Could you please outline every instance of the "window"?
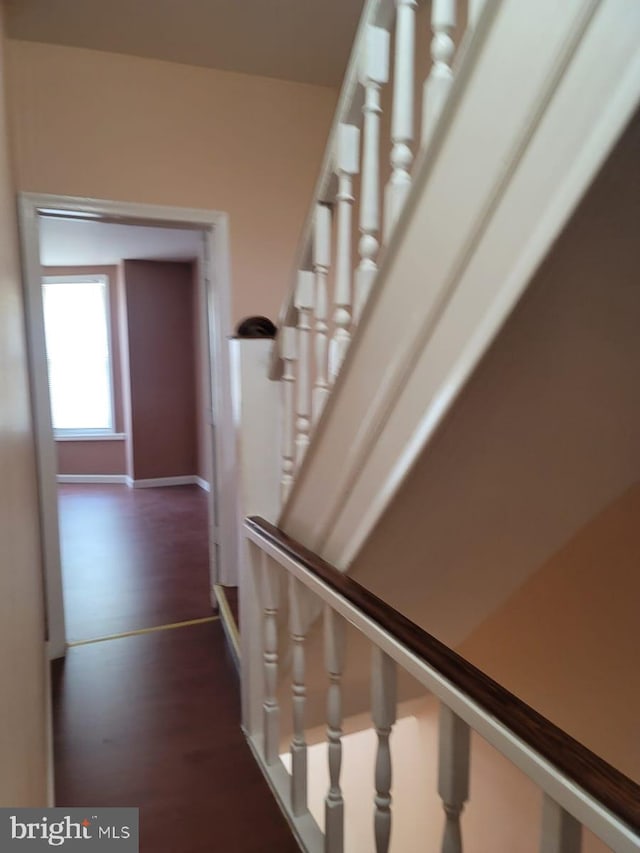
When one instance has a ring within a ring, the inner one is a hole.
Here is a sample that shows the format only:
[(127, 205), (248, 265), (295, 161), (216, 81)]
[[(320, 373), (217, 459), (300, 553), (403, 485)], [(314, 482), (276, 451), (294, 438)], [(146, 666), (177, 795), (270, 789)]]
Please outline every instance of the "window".
[(50, 395), (53, 427), (56, 434), (89, 434), (110, 433), (114, 432), (108, 281), (107, 276), (71, 277), (47, 277), (43, 279), (43, 306)]

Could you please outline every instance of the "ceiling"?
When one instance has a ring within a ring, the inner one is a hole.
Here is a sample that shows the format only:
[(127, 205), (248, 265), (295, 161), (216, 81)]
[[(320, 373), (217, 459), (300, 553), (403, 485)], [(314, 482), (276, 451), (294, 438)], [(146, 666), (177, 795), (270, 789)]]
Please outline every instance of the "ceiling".
[(193, 230), (114, 224), (88, 220), (66, 219), (55, 217), (40, 217), (40, 240), (41, 260), (42, 266), (84, 266), (117, 264), (122, 259), (158, 260), (189, 260), (197, 257), (201, 246), (201, 233)]
[(107, 0), (9, 0), (7, 16), (8, 35), (12, 38), (96, 49), (320, 85), (336, 87), (341, 83), (364, 0)]

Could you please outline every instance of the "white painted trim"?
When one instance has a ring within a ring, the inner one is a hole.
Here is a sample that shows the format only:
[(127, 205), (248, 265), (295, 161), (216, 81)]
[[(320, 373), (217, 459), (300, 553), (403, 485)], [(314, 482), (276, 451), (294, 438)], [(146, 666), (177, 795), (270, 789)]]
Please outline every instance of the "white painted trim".
[(45, 694), (46, 760), (47, 787), (46, 798), (48, 807), (55, 807), (55, 765), (54, 742), (53, 706), (52, 693), (51, 662), (51, 654), (48, 641), (43, 644), (45, 675)]
[[(575, 0), (562, 6), (548, 0), (538, 3), (530, 26), (516, 3), (488, 4), (467, 49), (437, 129), (417, 165), (411, 195), (381, 263), (379, 276), (340, 374), (330, 396), (279, 523), (290, 534), (343, 570), (349, 565), (490, 344), (625, 127), (640, 97), (640, 6), (620, 30), (625, 0)], [(485, 134), (488, 105), (499, 98), (502, 120)], [(474, 169), (467, 173), (459, 167), (474, 138)], [(612, 63), (597, 61), (614, 37), (617, 47)], [(513, 67), (517, 56), (519, 87), (504, 70)], [(430, 255), (423, 255), (425, 234), (429, 235)], [(548, 34), (541, 49), (540, 31)]]
[(80, 433), (76, 434), (66, 433), (65, 434), (55, 433), (54, 436), (56, 442), (65, 442), (118, 441), (123, 441), (127, 438), (125, 433)]
[(123, 474), (58, 474), (56, 478), (58, 483), (63, 484), (127, 484), (127, 475)]
[(629, 826), (625, 824), (559, 770), (549, 761), (531, 748), (507, 727), (447, 679), (436, 669), (417, 656), (378, 623), (371, 619), (293, 557), (268, 540), (264, 539), (260, 533), (245, 525), (246, 538), (301, 582), (316, 596), (345, 618), (349, 623), (389, 656), (515, 765), (556, 802), (618, 853), (638, 853), (638, 837)]
[(135, 479), (131, 480), (132, 488), (144, 488), (165, 487), (189, 485), (199, 485), (198, 480), (199, 478), (194, 475), (178, 476), (157, 478)]
[[(235, 521), (236, 501), (233, 480), (235, 476), (235, 443), (230, 400), (229, 363), (227, 341), (231, 333), (231, 284), (228, 216), (225, 212), (36, 193), (20, 193), (19, 198), (19, 214), (32, 404), (34, 420), (45, 594), (50, 650), (54, 658), (65, 654), (65, 624), (61, 574), (56, 482), (56, 446), (51, 423), (42, 304), (38, 211), (44, 209), (78, 212), (106, 221), (144, 225), (186, 226), (203, 232), (205, 249), (204, 272), (206, 281), (213, 410), (217, 434), (215, 445), (215, 489), (210, 493), (218, 496), (218, 518), (213, 517), (213, 500), (210, 523), (212, 529), (218, 527), (222, 533), (218, 549), (211, 549), (211, 582), (236, 583), (237, 528)], [(216, 563), (215, 551), (219, 551), (219, 564)]]
[(52, 659), (65, 655), (65, 623), (62, 581), (57, 499), (57, 455), (51, 420), (42, 298), (39, 235), (36, 206), (21, 198), (19, 209), (26, 326), (29, 357), (29, 376), (34, 426), (41, 538), (42, 542), (43, 582), (46, 608), (48, 649)]
[[(296, 251), (288, 294), (282, 304), (277, 326), (295, 325), (296, 310), (295, 305), (298, 272), (309, 268), (309, 255), (317, 202), (333, 201), (337, 184), (335, 179), (334, 158), (341, 123), (356, 124), (361, 120), (364, 91), (361, 85), (361, 68), (368, 28), (371, 24), (383, 28), (390, 28), (396, 12), (394, 0), (365, 0), (346, 69), (331, 127), (323, 155), (323, 159)], [(270, 379), (280, 379), (280, 339), (276, 338), (271, 350)]]
[(324, 836), (310, 811), (298, 817), (293, 815), (290, 807), (291, 789), (291, 778), (283, 763), (279, 759), (274, 765), (267, 765), (264, 759), (264, 751), (262, 735), (250, 735), (245, 730), (245, 737), (256, 762), (260, 768), (270, 789), (291, 829), (301, 850), (307, 853), (325, 853), (325, 843)]
[(243, 526), (244, 516), (256, 514), (275, 522), (279, 508), (280, 455), (274, 449), (279, 447), (279, 421), (280, 391), (279, 384), (268, 379), (271, 341), (264, 339), (236, 339), (231, 342), (230, 351), (232, 370), (232, 394), (236, 431), (238, 470), (238, 521), (237, 530), (238, 552), (238, 582), (241, 659), (243, 663), (241, 701), (243, 727), (250, 736), (259, 730), (262, 718), (262, 704), (261, 687), (264, 675), (260, 654), (263, 646), (263, 633), (260, 629), (261, 619), (259, 588), (252, 568)]
[(220, 619), (227, 641), (230, 653), (237, 671), (240, 673), (241, 665), (240, 637), (238, 628), (230, 608), (224, 587), (220, 585), (216, 585), (214, 589)]
[(210, 483), (203, 478), (196, 476), (194, 479), (195, 484), (199, 486), (203, 490), (207, 492), (211, 491)]

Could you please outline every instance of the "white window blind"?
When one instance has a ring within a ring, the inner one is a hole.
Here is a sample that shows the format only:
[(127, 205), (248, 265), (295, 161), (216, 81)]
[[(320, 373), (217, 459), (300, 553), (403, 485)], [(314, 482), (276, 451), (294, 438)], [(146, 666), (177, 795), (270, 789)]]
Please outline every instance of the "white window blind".
[(108, 301), (108, 279), (104, 277), (93, 277), (89, 279), (48, 277), (43, 280), (43, 305), (49, 382), (53, 427), (56, 432), (69, 433), (113, 432), (113, 403)]

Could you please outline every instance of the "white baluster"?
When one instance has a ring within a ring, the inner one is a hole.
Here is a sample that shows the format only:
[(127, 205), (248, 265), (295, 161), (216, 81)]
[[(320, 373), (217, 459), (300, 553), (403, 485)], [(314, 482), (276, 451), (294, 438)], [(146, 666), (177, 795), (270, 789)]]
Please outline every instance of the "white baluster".
[(329, 393), (328, 376), (328, 309), (327, 280), (331, 259), (331, 209), (325, 204), (316, 205), (313, 234), (313, 269), (315, 277), (315, 298), (314, 302), (315, 320), (315, 381), (313, 393), (312, 410), (313, 423), (316, 423), (322, 411)]
[(299, 271), (296, 291), (295, 306), (298, 311), (298, 355), (296, 419), (296, 468), (300, 465), (309, 444), (309, 440), (311, 424), (311, 371), (310, 348), (311, 314), (313, 307), (313, 291), (314, 277), (312, 272), (306, 271)]
[(415, 12), (418, 0), (395, 0), (397, 9), (395, 40), (395, 55), (391, 136), (392, 144), (391, 159), (392, 173), (386, 188), (385, 205), (384, 240), (388, 241), (405, 201), (411, 185), (410, 169), (413, 159), (413, 154), (410, 146), (414, 137), (414, 96)]
[(338, 177), (337, 210), (337, 243), (336, 256), (335, 307), (334, 320), (335, 328), (331, 346), (330, 361), (330, 376), (331, 382), (335, 381), (347, 351), (350, 342), (351, 308), (352, 238), (353, 176), (359, 172), (359, 142), (360, 132), (358, 127), (344, 123), (339, 125), (336, 154), (336, 170)]
[(453, 78), (451, 65), (455, 47), (453, 37), (456, 21), (456, 0), (432, 0), (431, 13), (431, 24), (433, 36), (431, 43), (431, 52), (432, 66), (424, 85), (423, 94), (422, 133), (422, 146), (427, 143), (432, 133), (447, 97)]
[(307, 748), (305, 736), (304, 715), (306, 699), (305, 672), (305, 637), (309, 620), (308, 591), (295, 577), (289, 575), (290, 628), (292, 644), (292, 686), (293, 732), (290, 750), (292, 766), (291, 789), (291, 805), (294, 816), (299, 816), (307, 811)]
[(276, 693), (278, 664), (277, 639), (278, 632), (277, 623), (279, 600), (279, 575), (278, 566), (263, 552), (261, 570), (262, 593), (264, 613), (264, 698), (263, 702), (264, 722), (264, 757), (268, 766), (279, 760), (279, 706)]
[(379, 198), (380, 194), (379, 177), (380, 117), (381, 113), (380, 98), (381, 85), (387, 82), (389, 69), (389, 34), (387, 30), (369, 24), (367, 31), (361, 76), (361, 81), (365, 91), (365, 101), (363, 107), (363, 153), (359, 227), (361, 236), (359, 244), (360, 262), (356, 275), (354, 302), (354, 323), (358, 324), (363, 308), (367, 301), (377, 270), (376, 260), (379, 247), (380, 212)]
[(486, 0), (468, 0), (467, 27), (471, 29), (476, 27), (479, 19), (483, 12)]
[(445, 812), (445, 825), (441, 850), (445, 853), (462, 853), (462, 844), (460, 816), (469, 793), (470, 731), (468, 725), (457, 716), (446, 705), (441, 705), (440, 712), (439, 741), (439, 767), (438, 788)]
[(295, 430), (295, 375), (294, 364), (297, 354), (297, 328), (285, 325), (281, 330), (281, 356), (283, 363), (282, 386), (282, 396), (283, 400), (282, 411), (282, 461), (281, 484), (281, 500), (283, 506), (288, 497), (293, 481), (295, 446), (294, 436)]
[(545, 793), (543, 802), (542, 825), (540, 853), (580, 853), (582, 846), (582, 829), (580, 823)]
[(324, 615), (324, 629), (326, 666), (330, 680), (327, 697), (327, 729), (329, 774), (330, 780), (329, 788), (325, 801), (325, 853), (343, 853), (344, 839), (344, 806), (340, 782), (342, 755), (342, 695), (341, 680), (344, 663), (345, 635), (345, 623), (343, 617), (326, 605)]
[(375, 770), (375, 784), (376, 794), (375, 799), (374, 828), (377, 853), (388, 853), (391, 831), (391, 796), (392, 770), (390, 746), (389, 741), (391, 730), (396, 718), (396, 664), (388, 655), (378, 648), (374, 646), (372, 661), (372, 716), (378, 739)]

